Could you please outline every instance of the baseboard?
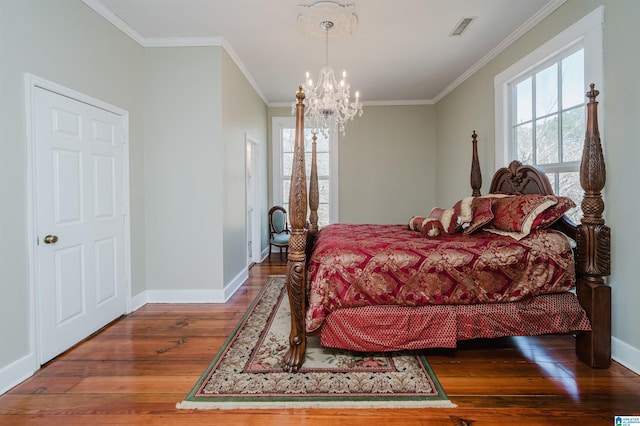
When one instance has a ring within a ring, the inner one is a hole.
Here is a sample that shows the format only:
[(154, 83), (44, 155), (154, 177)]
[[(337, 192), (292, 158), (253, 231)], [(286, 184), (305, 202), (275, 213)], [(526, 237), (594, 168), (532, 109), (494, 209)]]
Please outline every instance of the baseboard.
[(612, 359), (637, 374), (640, 374), (640, 349), (634, 347), (612, 336)]
[(137, 310), (146, 304), (149, 303), (147, 299), (147, 291), (143, 291), (143, 292), (137, 295), (132, 297), (131, 302), (131, 310), (129, 313), (133, 312)]
[(269, 250), (268, 247), (264, 249), (261, 254), (261, 258), (260, 263), (261, 263), (268, 258), (269, 254)]
[[(245, 283), (248, 278), (248, 269), (244, 268), (234, 279), (221, 290), (147, 290), (133, 297), (131, 301), (131, 312), (135, 311), (148, 303), (224, 303), (230, 299), (241, 286)], [(39, 368), (34, 352), (8, 365), (0, 370), (0, 395), (32, 376)]]
[(132, 312), (140, 308), (148, 303), (182, 303), (186, 304), (193, 303), (224, 303), (229, 300), (248, 278), (248, 268), (244, 268), (236, 277), (221, 290), (191, 290), (187, 289), (181, 290), (146, 290), (132, 298)]
[(0, 396), (6, 392), (30, 377), (38, 370), (35, 353), (30, 353), (22, 358), (13, 362), (0, 370)]
[(225, 286), (224, 291), (224, 298), (223, 303), (229, 300), (242, 285), (247, 281), (248, 277), (248, 268), (244, 268), (230, 283)]

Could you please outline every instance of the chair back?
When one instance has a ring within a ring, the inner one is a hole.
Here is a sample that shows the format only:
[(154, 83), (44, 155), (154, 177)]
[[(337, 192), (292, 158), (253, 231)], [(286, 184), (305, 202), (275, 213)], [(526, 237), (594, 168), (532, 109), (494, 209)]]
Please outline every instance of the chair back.
[(279, 206), (273, 206), (269, 212), (269, 216), (270, 230), (272, 234), (279, 234), (283, 232), (289, 233), (287, 222), (286, 211), (283, 207)]

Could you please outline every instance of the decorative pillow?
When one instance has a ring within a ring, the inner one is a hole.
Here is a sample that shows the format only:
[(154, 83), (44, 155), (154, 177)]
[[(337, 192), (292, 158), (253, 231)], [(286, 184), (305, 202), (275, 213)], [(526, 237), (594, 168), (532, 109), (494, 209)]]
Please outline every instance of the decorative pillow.
[(534, 223), (543, 212), (552, 206), (558, 203), (556, 196), (535, 194), (523, 194), (505, 197), (494, 198), (492, 202), (492, 208), (494, 219), (488, 229), (516, 234), (511, 236), (517, 239), (520, 239), (529, 234)]
[(458, 229), (458, 218), (453, 208), (449, 209), (433, 208), (428, 218), (436, 219), (440, 221), (442, 225), (444, 232), (448, 234), (454, 234)]
[(409, 224), (409, 229), (411, 230), (420, 232), (421, 231), (422, 223), (423, 222), (425, 218), (421, 216), (414, 216), (410, 219)]
[(420, 216), (413, 216), (409, 222), (409, 229), (415, 231), (421, 232), (422, 236), (428, 238), (436, 238), (444, 233), (443, 227), (439, 220), (434, 218), (427, 218)]
[(421, 228), (421, 232), (423, 237), (431, 239), (438, 237), (444, 233), (443, 227), (441, 223), (438, 219), (430, 218), (426, 218), (422, 223)]
[(568, 197), (556, 196), (558, 203), (552, 206), (546, 210), (540, 215), (536, 219), (531, 229), (545, 228), (550, 226), (563, 216), (567, 211), (577, 206), (574, 201)]
[(470, 196), (462, 199), (455, 204), (453, 208), (458, 218), (458, 224), (461, 225), (469, 223), (473, 220), (473, 214), (472, 205), (474, 197)]
[(471, 234), (489, 224), (495, 218), (492, 209), (492, 198), (478, 198), (473, 198), (472, 207), (473, 217), (468, 227), (464, 229), (463, 233), (467, 235)]

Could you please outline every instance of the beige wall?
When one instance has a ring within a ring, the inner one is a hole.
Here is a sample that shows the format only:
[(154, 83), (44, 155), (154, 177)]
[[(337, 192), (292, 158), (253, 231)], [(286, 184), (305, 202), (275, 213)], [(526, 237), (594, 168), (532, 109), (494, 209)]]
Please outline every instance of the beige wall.
[[(222, 290), (232, 282), (240, 280), (247, 270), (245, 176), (245, 141), (247, 136), (261, 144), (262, 173), (263, 217), (267, 215), (266, 147), (267, 107), (224, 49), (220, 47), (146, 48), (145, 125), (147, 147), (145, 185), (147, 204), (147, 289), (172, 290)], [(265, 231), (264, 246), (267, 240)]]
[[(364, 115), (347, 124), (345, 137), (339, 136), (339, 221), (349, 223), (407, 223), (412, 215), (427, 215), (436, 202), (436, 142), (435, 107), (430, 105), (415, 106), (364, 106)], [(269, 127), (272, 117), (286, 117), (291, 115), (291, 108), (269, 108)], [(273, 185), (270, 180), (270, 192)]]
[(435, 178), (436, 167), (435, 108), (431, 106), (366, 106), (364, 114), (348, 124), (346, 138), (340, 140), (339, 148), (340, 184), (340, 221), (350, 223), (407, 223), (412, 215), (427, 215), (435, 205), (436, 185)]
[(32, 313), (30, 306), (30, 278), (28, 229), (32, 226), (28, 221), (27, 152), (25, 101), (25, 73), (30, 73), (129, 111), (131, 235), (132, 239), (132, 276), (134, 291), (142, 291), (145, 280), (144, 256), (145, 248), (144, 220), (143, 109), (143, 49), (79, 0), (1, 0), (0, 5), (0, 166), (0, 236), (3, 242), (0, 246), (0, 354), (0, 380), (3, 376), (3, 368), (15, 362), (17, 369), (34, 367), (35, 357), (30, 340)]
[(630, 178), (629, 171), (637, 169), (637, 162), (640, 157), (635, 126), (640, 116), (640, 88), (636, 72), (640, 67), (640, 57), (632, 42), (636, 37), (633, 29), (640, 18), (640, 2), (633, 0), (606, 0), (602, 1), (570, 0), (443, 99), (436, 106), (438, 153), (438, 204), (447, 205), (456, 200), (457, 194), (466, 186), (468, 165), (459, 161), (459, 153), (467, 151), (468, 136), (473, 128), (480, 134), (480, 159), (484, 172), (484, 188), (486, 192), (494, 165), (494, 77), (509, 66), (601, 5), (605, 4), (604, 47), (604, 84), (599, 109), (601, 132), (607, 165), (606, 204), (605, 217), (612, 230), (612, 274), (609, 281), (612, 288), (613, 328), (613, 355), (622, 357), (630, 353), (636, 356), (640, 350), (640, 334), (635, 324), (640, 323), (640, 312), (637, 308), (637, 302), (640, 298), (640, 287), (635, 269), (637, 262), (637, 243), (640, 239), (640, 228), (629, 224), (629, 217), (635, 215), (636, 207), (640, 205), (640, 196), (635, 179)]
[[(245, 171), (245, 135), (262, 142), (261, 158), (264, 172), (262, 193), (266, 195), (266, 133), (267, 107), (222, 47), (146, 48), (145, 117), (145, 141), (147, 154), (145, 158), (145, 185), (147, 205), (146, 231), (147, 239), (147, 290), (222, 290), (247, 270)], [(262, 215), (267, 215), (265, 197)]]
[(267, 143), (266, 139), (267, 125), (267, 107), (230, 57), (225, 51), (222, 56), (222, 120), (224, 153), (223, 157), (224, 207), (223, 212), (224, 282), (229, 283), (247, 268), (246, 223), (245, 162), (246, 146), (245, 142), (247, 135), (259, 145), (259, 159), (260, 157), (258, 183), (262, 198), (260, 209), (263, 232), (261, 246), (266, 247), (268, 241), (267, 224), (268, 207), (267, 198)]
[(223, 275), (223, 163), (224, 149), (222, 137), (221, 106), (221, 61), (222, 49), (218, 47), (170, 48), (146, 48), (145, 55), (145, 188), (147, 214), (145, 220), (147, 240), (146, 248), (147, 290), (208, 289), (220, 289), (224, 288)]

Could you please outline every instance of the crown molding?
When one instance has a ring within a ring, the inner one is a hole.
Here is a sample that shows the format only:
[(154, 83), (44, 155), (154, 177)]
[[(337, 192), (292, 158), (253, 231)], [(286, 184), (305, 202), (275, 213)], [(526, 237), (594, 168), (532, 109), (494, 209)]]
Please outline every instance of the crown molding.
[[(174, 47), (219, 46), (223, 47), (265, 104), (271, 107), (291, 106), (290, 103), (277, 102), (269, 103), (266, 97), (238, 56), (228, 42), (222, 37), (211, 37), (203, 38), (195, 37), (173, 38), (144, 38), (124, 21), (108, 9), (98, 0), (81, 0), (88, 6), (111, 23), (117, 28), (143, 47)], [(363, 106), (372, 106), (430, 105), (435, 104), (451, 92), (501, 53), (523, 35), (561, 6), (567, 0), (550, 0), (546, 5), (464, 73), (455, 80), (434, 98), (427, 100), (370, 101), (363, 102)]]
[(143, 39), (143, 47), (191, 47), (222, 46), (224, 41), (223, 37), (174, 37), (170, 38), (147, 38)]
[(129, 37), (140, 45), (144, 47), (145, 39), (136, 31), (132, 28), (124, 21), (110, 10), (103, 5), (101, 1), (97, 0), (82, 0), (84, 3), (104, 18)]
[(269, 102), (263, 92), (229, 43), (222, 37), (185, 37), (163, 38), (144, 38), (124, 21), (108, 9), (98, 0), (81, 0), (88, 6), (144, 48), (169, 47), (195, 47), (218, 46), (222, 47), (226, 51), (264, 103), (268, 106)]
[[(372, 106), (410, 106), (429, 105), (433, 105), (436, 103), (432, 100), (392, 100), (388, 101), (365, 101), (361, 102), (363, 107)], [(295, 101), (289, 102), (273, 102), (268, 104), (268, 107), (286, 107), (290, 108)]]
[(448, 94), (487, 64), (523, 35), (534, 27), (566, 2), (566, 0), (550, 0), (547, 4), (528, 20), (518, 28), (464, 73), (455, 80), (433, 99), (433, 103), (437, 103)]
[(370, 101), (362, 102), (364, 106), (401, 106), (424, 105), (432, 105), (436, 103), (432, 100), (427, 100), (401, 100), (379, 101)]
[(255, 81), (235, 51), (227, 41), (223, 37), (222, 42), (222, 46), (237, 66), (256, 92), (266, 105), (270, 104), (268, 100), (259, 86)]

